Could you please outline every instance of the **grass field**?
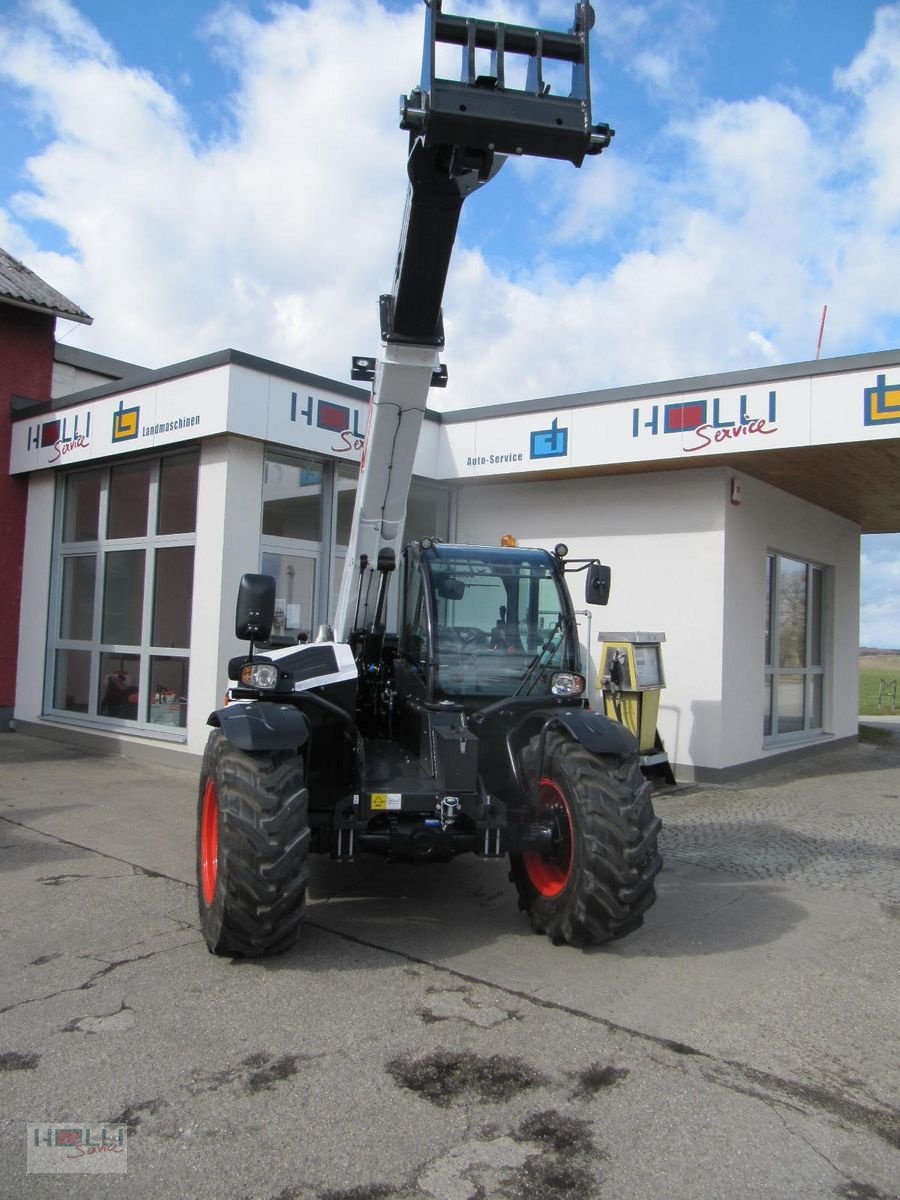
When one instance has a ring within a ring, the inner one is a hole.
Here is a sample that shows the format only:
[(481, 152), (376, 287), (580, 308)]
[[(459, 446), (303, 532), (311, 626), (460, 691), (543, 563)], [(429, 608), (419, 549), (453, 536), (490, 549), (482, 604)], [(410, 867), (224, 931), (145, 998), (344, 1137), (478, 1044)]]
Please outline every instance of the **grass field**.
[[(896, 713), (900, 716), (900, 654), (860, 655), (860, 690), (859, 711), (860, 715), (872, 715)], [(881, 706), (878, 705), (879, 694), (882, 689), (882, 682), (889, 688), (893, 683), (896, 700), (892, 705), (892, 696), (888, 694), (884, 695)]]

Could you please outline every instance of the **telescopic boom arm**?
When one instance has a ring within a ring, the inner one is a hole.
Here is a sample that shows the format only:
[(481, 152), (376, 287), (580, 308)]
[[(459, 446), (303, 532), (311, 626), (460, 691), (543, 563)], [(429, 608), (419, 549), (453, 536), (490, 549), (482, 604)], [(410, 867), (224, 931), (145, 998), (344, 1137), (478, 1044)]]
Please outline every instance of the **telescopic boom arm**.
[[(605, 124), (591, 125), (588, 35), (595, 17), (588, 2), (576, 3), (573, 29), (564, 33), (442, 13), (442, 0), (425, 0), (427, 8), (421, 83), (400, 101), (400, 127), (409, 132), (409, 187), (392, 292), (380, 299), (382, 350), (373, 370), (355, 376), (375, 379), (348, 551), (334, 621), (335, 638), (341, 642), (366, 629), (376, 637), (383, 608), (383, 585), (380, 603), (368, 602), (369, 584), (376, 568), (384, 581), (399, 551), (414, 460), (429, 388), (445, 381), (437, 355), (444, 343), (441, 304), (463, 200), (490, 180), (510, 154), (567, 160), (579, 167), (586, 155), (599, 154), (610, 142), (614, 132)], [(552, 96), (543, 70), (548, 61), (571, 65), (571, 95)], [(463, 65), (458, 81), (437, 75), (439, 48), (441, 44), (460, 47)], [(515, 64), (525, 57), (524, 86), (512, 86)]]

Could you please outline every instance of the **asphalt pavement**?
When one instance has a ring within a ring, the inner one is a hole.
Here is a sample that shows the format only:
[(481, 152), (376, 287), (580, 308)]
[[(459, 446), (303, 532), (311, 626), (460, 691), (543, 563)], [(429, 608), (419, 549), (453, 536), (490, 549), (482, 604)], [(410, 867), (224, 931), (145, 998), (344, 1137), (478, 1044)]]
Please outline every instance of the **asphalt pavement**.
[[(315, 861), (308, 916), (297, 948), (274, 961), (238, 962), (209, 955), (198, 930), (194, 883), (195, 772), (94, 754), (35, 736), (0, 734), (0, 913), (4, 967), (0, 989), (0, 1196), (24, 1200), (58, 1196), (277, 1200), (897, 1200), (900, 1178), (900, 725), (886, 721), (859, 742), (722, 787), (690, 786), (658, 794), (665, 861), (656, 903), (641, 930), (612, 946), (579, 952), (531, 934), (502, 864), (469, 859), (429, 867)], [(58, 1129), (125, 1131), (109, 1153), (40, 1156), (52, 1123)]]

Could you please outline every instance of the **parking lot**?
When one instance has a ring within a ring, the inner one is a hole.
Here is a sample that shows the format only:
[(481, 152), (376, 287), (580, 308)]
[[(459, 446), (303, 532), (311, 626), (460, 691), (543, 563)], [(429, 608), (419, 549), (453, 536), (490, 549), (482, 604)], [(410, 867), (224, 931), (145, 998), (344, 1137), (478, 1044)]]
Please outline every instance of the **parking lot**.
[[(503, 864), (467, 859), (433, 867), (316, 861), (306, 923), (298, 947), (274, 961), (235, 962), (210, 956), (198, 932), (193, 883), (195, 773), (90, 753), (23, 734), (0, 735), (0, 854), (4, 964), (0, 1018), (0, 1065), (3, 1069), (0, 1195), (17, 1198), (122, 1196), (286, 1200), (700, 1200), (753, 1198), (887, 1200), (900, 1194), (900, 734), (888, 724), (860, 742), (723, 787), (685, 787), (659, 795), (665, 866), (645, 927), (617, 944), (588, 951), (554, 947), (528, 930)], [(43, 1122), (100, 1123), (127, 1128), (126, 1172), (26, 1173), (26, 1125)]]

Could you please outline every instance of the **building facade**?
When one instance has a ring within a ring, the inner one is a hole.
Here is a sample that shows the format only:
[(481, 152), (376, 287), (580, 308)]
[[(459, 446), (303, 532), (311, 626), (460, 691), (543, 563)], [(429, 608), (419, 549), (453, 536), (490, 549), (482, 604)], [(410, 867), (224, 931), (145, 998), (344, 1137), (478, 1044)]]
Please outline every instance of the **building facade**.
[[(658, 727), (678, 778), (724, 778), (764, 759), (856, 737), (860, 534), (900, 530), (900, 502), (893, 484), (900, 447), (900, 351), (531, 401), (463, 413), (428, 415), (416, 457), (406, 533), (488, 545), (511, 533), (521, 545), (567, 544), (573, 557), (599, 557), (614, 570), (610, 605), (578, 613), (593, 701), (598, 702), (603, 635), (612, 630), (663, 631), (666, 682)], [(21, 726), (60, 736), (102, 738), (122, 751), (199, 755), (207, 738), (207, 714), (221, 704), (227, 660), (243, 648), (234, 637), (234, 599), (245, 570), (274, 574), (278, 583), (275, 641), (313, 635), (332, 613), (342, 570), (366, 425), (368, 394), (361, 389), (230, 350), (153, 372), (70, 350), (57, 365), (58, 395), (47, 405), (14, 414), (10, 474), (28, 490), (15, 716)]]

